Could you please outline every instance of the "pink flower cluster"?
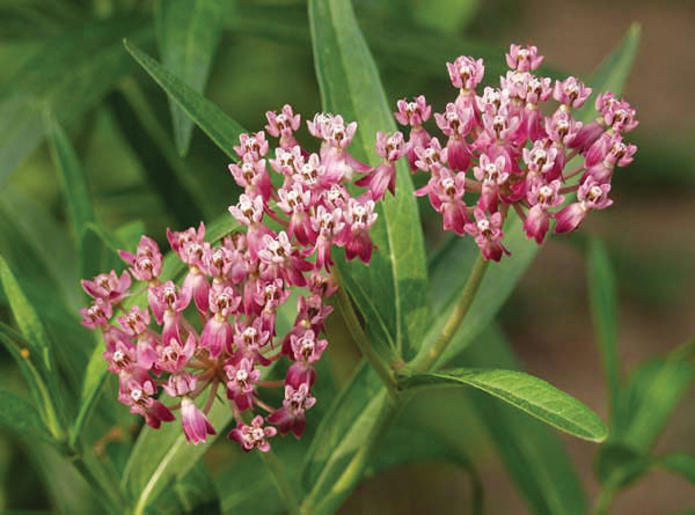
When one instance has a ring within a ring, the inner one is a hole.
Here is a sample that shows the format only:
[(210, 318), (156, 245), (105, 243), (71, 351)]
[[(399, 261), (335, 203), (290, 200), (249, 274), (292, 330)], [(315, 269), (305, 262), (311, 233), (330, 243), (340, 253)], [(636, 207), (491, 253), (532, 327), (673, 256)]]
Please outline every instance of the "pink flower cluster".
[[(264, 132), (242, 134), (236, 150), (240, 161), (228, 166), (233, 178), (245, 191), (228, 211), (244, 227), (215, 245), (205, 241), (205, 225), (167, 234), (170, 247), (189, 270), (181, 285), (161, 280), (163, 256), (156, 242), (143, 235), (135, 253), (119, 252), (130, 268), (119, 277), (115, 271), (82, 282), (83, 288), (95, 301), (82, 311), (84, 326), (102, 331), (106, 345), (105, 359), (120, 381), (119, 399), (154, 428), (175, 419), (173, 411), (180, 409), (182, 427), (188, 442), (198, 443), (217, 433), (207, 416), (221, 386), (224, 390), (238, 426), (228, 434), (246, 450), (268, 451), (270, 436), (292, 432), (300, 438), (306, 423), (305, 413), (316, 403), (311, 390), (317, 378), (315, 367), (329, 343), (319, 336), (332, 309), (325, 300), (337, 290), (330, 273), (333, 247), (342, 247), (348, 260), (358, 257), (368, 264), (374, 247), (368, 232), (377, 219), (375, 208), (387, 189), (394, 190), (395, 161), (405, 153), (402, 134), (377, 134), (377, 148), (384, 161), (373, 169), (358, 161), (347, 151), (358, 125), (345, 122), (340, 115), (318, 114), (307, 124), (312, 135), (321, 140), (320, 153), (310, 153), (298, 145), (294, 136), (301, 119), (286, 105), (280, 114), (268, 112), (266, 132), (280, 141), (272, 157), (267, 158), (270, 148)], [(279, 336), (276, 324), (279, 306), (286, 303), (293, 292), (299, 295), (295, 322), (287, 333)], [(262, 371), (285, 356), (290, 360), (284, 381), (265, 380)], [(275, 409), (262, 399), (262, 388), (283, 388), (283, 405)], [(147, 305), (130, 305), (132, 280), (140, 281), (147, 294)], [(357, 184), (368, 188), (360, 197), (353, 197), (346, 187), (361, 174)], [(161, 390), (176, 401), (167, 405), (158, 397)], [(274, 187), (268, 166), (278, 174)], [(195, 403), (206, 391), (207, 398)]]
[[(623, 134), (637, 127), (636, 112), (627, 102), (609, 93), (598, 95), (595, 105), (599, 115), (594, 122), (585, 125), (574, 118), (573, 111), (583, 106), (592, 91), (574, 76), (557, 82), (534, 73), (543, 60), (534, 46), (511, 45), (506, 61), (510, 69), (500, 80), (500, 88), (485, 87), (481, 96), (475, 92), (484, 75), (484, 61), (462, 56), (447, 65), (451, 83), (460, 90), (455, 102), (447, 104), (444, 113), (434, 113), (435, 123), (447, 141), (432, 137), (422, 125), (430, 118), (432, 109), (423, 96), (398, 102), (395, 117), (400, 124), (411, 127), (406, 146), (411, 169), (430, 173), (428, 184), (414, 193), (419, 196), (427, 195), (433, 208), (443, 215), (443, 229), (473, 236), (485, 259), (498, 261), (509, 252), (503, 243), (503, 224), (511, 206), (524, 223), (526, 235), (541, 244), (549, 230), (551, 218), (556, 220), (555, 233), (565, 233), (577, 229), (590, 211), (605, 209), (613, 203), (609, 196), (614, 169), (631, 163), (637, 147), (623, 142)], [(547, 117), (540, 109), (552, 99), (559, 104)], [(582, 162), (575, 169), (567, 170), (567, 166), (576, 156)], [(476, 194), (475, 205), (464, 201), (464, 193)], [(576, 194), (576, 200), (569, 200), (569, 193)]]

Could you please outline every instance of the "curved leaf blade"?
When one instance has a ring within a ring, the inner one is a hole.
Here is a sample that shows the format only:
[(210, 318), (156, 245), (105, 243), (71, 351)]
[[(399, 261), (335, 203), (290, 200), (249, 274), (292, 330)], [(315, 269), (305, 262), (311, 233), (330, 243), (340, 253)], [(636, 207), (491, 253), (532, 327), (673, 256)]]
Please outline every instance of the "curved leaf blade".
[(620, 381), (620, 364), (617, 337), (618, 328), (617, 315), (617, 297), (615, 279), (605, 246), (600, 240), (593, 238), (590, 243), (588, 253), (588, 283), (592, 318), (596, 336), (600, 348), (607, 381), (611, 410), (615, 410), (618, 400)]
[[(338, 263), (346, 284), (368, 322), (368, 331), (374, 342), (380, 344), (382, 351), (390, 351), (407, 359), (416, 354), (429, 318), (428, 280), (423, 238), (410, 174), (405, 160), (397, 164), (397, 184), (395, 197), (388, 196), (379, 208), (379, 218), (372, 231), (372, 238), (378, 251), (374, 253), (369, 268), (358, 264)], [(350, 150), (360, 159), (379, 162), (374, 143), (377, 131), (392, 132), (397, 128), (384, 92), (375, 63), (358, 25), (349, 0), (311, 1), (309, 3), (309, 16), (316, 71), (324, 109), (360, 123)], [(386, 335), (381, 328), (386, 324)]]
[(233, 143), (238, 141), (239, 135), (245, 130), (240, 125), (229, 117), (218, 107), (166, 69), (159, 63), (144, 52), (133, 46), (129, 42), (124, 41), (126, 49), (131, 55), (155, 81), (211, 139), (233, 162), (239, 159), (233, 149)]
[(406, 379), (401, 383), (404, 388), (427, 386), (464, 385), (471, 386), (490, 394), (563, 431), (586, 440), (600, 442), (607, 438), (607, 430), (598, 416), (586, 406), (573, 397), (561, 391), (545, 381), (522, 372), (513, 370), (487, 369), (454, 369), (435, 373), (417, 374)]
[[(167, 70), (179, 77), (193, 90), (202, 94), (211, 68), (213, 58), (221, 36), (223, 25), (232, 3), (228, 0), (161, 0), (156, 4), (155, 15), (155, 25), (162, 63)], [(193, 123), (172, 98), (169, 99), (176, 145), (181, 156), (186, 156), (192, 136)]]

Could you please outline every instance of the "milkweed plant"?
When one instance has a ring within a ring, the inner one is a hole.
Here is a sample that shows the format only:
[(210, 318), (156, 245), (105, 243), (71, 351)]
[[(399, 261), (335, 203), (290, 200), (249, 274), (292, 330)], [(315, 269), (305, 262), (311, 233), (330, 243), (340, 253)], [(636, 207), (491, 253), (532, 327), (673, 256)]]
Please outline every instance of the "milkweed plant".
[[(218, 170), (236, 191), (214, 221), (173, 225), (163, 234), (144, 235), (140, 226), (119, 237), (97, 223), (78, 157), (60, 123), (67, 119), (55, 104), (40, 114), (62, 182), (82, 264), (80, 321), (99, 343), (83, 358), (69, 346), (86, 338), (69, 308), (48, 315), (10, 256), (0, 261), (2, 284), (14, 321), (0, 325), (0, 337), (29, 384), (27, 397), (3, 390), (2, 424), (57, 451), (70, 479), (87, 486), (85, 511), (117, 513), (335, 513), (364, 478), (392, 466), (421, 461), (448, 461), (462, 466), (471, 479), (471, 513), (483, 513), (484, 489), (477, 471), (475, 450), (451, 446), (431, 427), (406, 416), (417, 396), (436, 404), (443, 385), (477, 392), (465, 415), (487, 427), (532, 513), (587, 513), (590, 504), (556, 436), (533, 418), (578, 438), (599, 443), (596, 471), (602, 487), (592, 509), (605, 514), (618, 491), (656, 465), (691, 476), (694, 458), (684, 455), (653, 457), (648, 441), (640, 447), (622, 438), (630, 423), (615, 416), (630, 394), (616, 371), (613, 279), (604, 246), (584, 230), (585, 221), (613, 205), (613, 178), (637, 157), (629, 133), (638, 126), (637, 110), (620, 94), (637, 46), (639, 28), (635, 27), (588, 82), (545, 67), (542, 52), (533, 44), (513, 44), (493, 58), (465, 54), (436, 62), (451, 94), (445, 99), (425, 92), (393, 102), (387, 101), (372, 57), (348, 0), (309, 1), (309, 24), (323, 111), (306, 114), (280, 99), (255, 130), (247, 131), (201, 94), (225, 13), (224, 2), (203, 2), (209, 11), (196, 11), (184, 1), (161, 2), (156, 15), (161, 64), (141, 50), (137, 31), (126, 39), (124, 57), (135, 62), (168, 94), (175, 137), (162, 142), (173, 162), (186, 154), (194, 122), (227, 154), (228, 168)], [(566, 241), (571, 232), (588, 251), (591, 306), (598, 339), (605, 350), (611, 414), (608, 424), (575, 397), (517, 368), (493, 319), (539, 248), (551, 238)], [(147, 109), (146, 98), (131, 76), (120, 81), (120, 92), (133, 109)], [(665, 382), (686, 365), (690, 347), (686, 345), (659, 370)], [(224, 455), (229, 469), (214, 481), (201, 460), (214, 452)], [(346, 343), (360, 352), (360, 363), (338, 367)], [(177, 59), (179, 51), (198, 51), (204, 70)], [(512, 450), (530, 444), (542, 459)], [(207, 24), (215, 28), (208, 39), (194, 31)], [(555, 477), (556, 482), (534, 487), (540, 476)], [(170, 36), (189, 29), (193, 39)], [(166, 122), (151, 116), (150, 128)], [(429, 241), (444, 241), (433, 253)]]

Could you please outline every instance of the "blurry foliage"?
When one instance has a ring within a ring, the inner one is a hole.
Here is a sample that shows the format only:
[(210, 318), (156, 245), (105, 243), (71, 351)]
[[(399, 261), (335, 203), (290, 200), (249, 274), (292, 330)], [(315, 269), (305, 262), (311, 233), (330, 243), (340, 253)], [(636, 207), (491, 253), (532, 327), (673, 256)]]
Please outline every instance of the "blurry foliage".
[[(305, 2), (238, 0), (219, 21), (220, 27), (198, 51), (210, 62), (202, 71), (157, 48), (188, 19), (160, 20), (156, 34), (153, 18), (167, 0), (0, 0), (0, 252), (37, 314), (38, 340), (53, 342), (60, 385), (52, 391), (59, 419), (78, 410), (84, 372), (98, 342), (78, 326), (77, 309), (83, 300), (77, 282), (83, 271), (103, 269), (114, 245), (130, 247), (143, 230), (162, 239), (165, 227), (182, 228), (219, 217), (239, 194), (226, 170), (227, 156), (174, 106), (122, 47), (123, 37), (165, 63), (243, 126), (254, 130), (265, 125), (263, 113), (290, 103), (306, 117), (321, 109)], [(402, 456), (394, 451), (371, 457), (369, 474), (411, 460), (453, 461), (466, 470), (476, 492), (479, 479), (473, 464), (489, 459), (495, 446), (525, 499), (541, 513), (582, 513), (588, 502), (560, 440), (543, 425), (475, 392), (455, 392), (435, 403), (418, 394), (401, 414), (385, 442), (385, 449), (413, 448)], [(488, 81), (493, 81), (503, 68), (503, 50), (491, 43), (516, 22), (523, 6), (510, 0), (354, 0), (362, 31), (379, 67), (388, 101), (425, 91), (438, 110), (450, 92), (444, 62), (464, 53), (486, 58)], [(628, 372), (616, 369), (614, 330), (603, 328), (598, 339), (610, 349), (605, 365), (613, 387), (613, 434), (599, 451), (596, 467), (602, 489), (598, 507), (605, 510), (618, 490), (658, 466), (693, 480), (695, 465), (688, 455), (655, 456), (654, 443), (695, 376), (688, 345)], [(283, 506), (258, 457), (249, 457), (221, 442), (183, 477), (177, 476), (157, 490), (162, 513), (271, 513)], [(72, 465), (49, 446), (8, 431), (0, 434), (0, 509), (55, 509), (62, 513), (97, 513), (102, 509), (94, 492)], [(607, 240), (600, 258), (614, 263), (618, 293), (640, 303), (646, 311), (666, 308), (684, 294), (679, 280), (693, 268), (674, 248), (650, 248), (641, 253)], [(689, 141), (641, 128), (637, 131), (640, 150), (635, 163), (615, 180), (622, 197), (659, 193), (676, 197), (695, 185), (695, 165)], [(97, 395), (77, 446), (103, 475), (92, 480), (103, 485), (121, 479), (139, 424), (112, 397)], [(456, 365), (520, 367), (502, 333), (493, 325), (473, 344), (456, 357)], [(282, 440), (276, 452), (297, 482), (301, 463), (329, 402), (319, 402), (303, 441)], [(0, 353), (0, 390), (26, 403), (32, 402), (26, 383), (5, 348)], [(423, 212), (432, 264), (447, 263), (447, 253), (469, 263), (466, 246), (444, 241)], [(341, 361), (352, 352), (349, 337), (344, 346), (329, 353), (335, 380), (350, 375)], [(438, 302), (448, 298), (447, 267), (432, 275), (432, 295)], [(418, 454), (425, 445), (406, 431), (419, 424), (439, 446), (433, 453)], [(11, 324), (6, 283), (0, 290), (0, 321)], [(326, 381), (321, 397), (333, 398), (338, 386)], [(20, 338), (5, 324), (2, 333), (16, 345)], [(593, 273), (612, 274), (601, 262)], [(572, 507), (559, 504), (560, 499), (573, 499)], [(77, 214), (74, 205), (88, 200)], [(529, 470), (539, 479), (529, 482)], [(109, 377), (110, 392), (117, 387)]]

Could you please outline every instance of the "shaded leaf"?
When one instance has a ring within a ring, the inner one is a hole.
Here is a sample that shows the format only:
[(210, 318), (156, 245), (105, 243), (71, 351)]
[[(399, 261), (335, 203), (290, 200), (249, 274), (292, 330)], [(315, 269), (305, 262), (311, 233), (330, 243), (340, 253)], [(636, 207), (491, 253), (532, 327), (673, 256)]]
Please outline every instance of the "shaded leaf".
[[(409, 170), (404, 159), (397, 164), (396, 197), (389, 196), (378, 207), (379, 219), (370, 233), (376, 247), (369, 268), (359, 263), (338, 262), (342, 278), (367, 322), (367, 328), (374, 344), (391, 347), (395, 354), (408, 359), (415, 355), (420, 345), (429, 316), (428, 282), (423, 238)], [(375, 136), (378, 131), (389, 132), (396, 131), (395, 122), (383, 89), (376, 66), (355, 19), (351, 3), (345, 0), (309, 1), (309, 16), (316, 70), (324, 110), (341, 114), (348, 120), (357, 120), (359, 126), (350, 150), (360, 159), (376, 163), (381, 161), (375, 149)]]
[(695, 456), (679, 453), (677, 454), (671, 454), (663, 457), (658, 460), (659, 464), (668, 470), (681, 476), (695, 485)]
[(617, 316), (617, 297), (615, 280), (604, 244), (599, 240), (594, 238), (590, 242), (588, 253), (588, 282), (591, 312), (595, 332), (600, 348), (607, 381), (610, 405), (614, 410), (617, 403), (618, 391), (620, 384), (620, 369), (617, 336), (618, 325)]
[[(176, 76), (198, 93), (202, 93), (210, 71), (214, 55), (220, 39), (223, 24), (232, 4), (230, 0), (161, 0), (156, 4), (155, 23), (162, 63), (166, 69)], [(170, 98), (170, 105), (176, 145), (181, 155), (185, 155), (189, 149), (193, 126), (191, 119), (184, 113), (174, 100)]]
[(89, 223), (95, 223), (94, 209), (85, 176), (75, 151), (66, 133), (51, 114), (46, 114), (45, 119), (45, 128), (54, 164), (59, 174), (63, 188), (63, 195), (66, 199), (69, 215), (73, 225), (73, 233), (78, 243), (81, 235)]
[[(206, 468), (203, 463), (199, 462), (180, 480), (175, 482), (168, 488), (161, 495), (146, 512), (155, 515), (221, 515), (221, 507), (218, 492)], [(228, 484), (229, 487), (238, 488), (235, 484)]]
[(0, 426), (6, 427), (11, 429), (21, 436), (30, 439), (37, 438), (48, 442), (52, 441), (51, 436), (46, 430), (39, 413), (36, 409), (24, 401), (15, 394), (5, 390), (0, 389)]
[(238, 140), (240, 134), (245, 131), (240, 125), (225, 114), (216, 105), (188, 86), (179, 78), (165, 69), (162, 65), (140, 50), (126, 42), (125, 46), (129, 53), (184, 111), (212, 140), (222, 150), (235, 162), (239, 159), (232, 147)]
[(138, 41), (144, 41), (150, 36), (150, 30), (141, 19), (114, 19), (102, 22), (94, 22), (56, 37), (46, 45), (13, 76), (0, 91), (0, 184), (4, 184), (8, 176), (43, 140), (43, 111), (50, 109), (61, 124), (69, 124), (86, 109), (95, 104), (111, 87), (114, 82), (129, 71), (131, 63), (119, 43), (126, 35)]

